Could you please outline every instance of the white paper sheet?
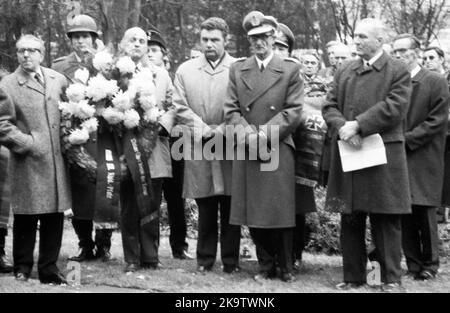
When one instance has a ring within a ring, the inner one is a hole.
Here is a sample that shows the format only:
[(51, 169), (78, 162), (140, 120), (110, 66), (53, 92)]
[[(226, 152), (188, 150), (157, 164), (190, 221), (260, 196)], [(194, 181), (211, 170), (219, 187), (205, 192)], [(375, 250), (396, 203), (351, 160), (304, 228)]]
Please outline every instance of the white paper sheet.
[(385, 147), (382, 139), (379, 134), (375, 134), (370, 136), (363, 138), (362, 143), (362, 147), (359, 149), (354, 148), (347, 143), (343, 141), (339, 140), (338, 143), (342, 166), (344, 172), (349, 172), (380, 165), (387, 164), (387, 160)]

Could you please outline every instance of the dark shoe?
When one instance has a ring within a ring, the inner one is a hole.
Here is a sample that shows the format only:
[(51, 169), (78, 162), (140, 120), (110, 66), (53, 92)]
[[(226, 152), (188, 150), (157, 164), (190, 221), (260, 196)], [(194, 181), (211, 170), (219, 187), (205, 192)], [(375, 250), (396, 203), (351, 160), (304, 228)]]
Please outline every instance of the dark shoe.
[(366, 284), (364, 283), (359, 283), (347, 282), (343, 282), (338, 284), (334, 287), (339, 290), (349, 290), (356, 289), (360, 288)]
[(381, 290), (384, 292), (399, 292), (403, 291), (403, 289), (400, 283), (386, 283), (381, 286)]
[(67, 282), (64, 276), (60, 272), (56, 272), (54, 273), (43, 275), (39, 274), (39, 279), (42, 284), (54, 284), (56, 285), (67, 284)]
[(24, 282), (28, 281), (29, 277), (30, 276), (26, 274), (21, 272), (17, 272), (16, 274), (15, 272), (15, 279), (18, 281)]
[(223, 268), (223, 272), (229, 274), (237, 273), (241, 272), (241, 268), (239, 266), (235, 265), (224, 265)]
[(254, 280), (259, 281), (263, 280), (272, 279), (276, 277), (276, 269), (271, 269), (273, 270), (265, 271), (261, 271), (256, 275), (254, 276)]
[(203, 273), (210, 272), (212, 270), (212, 266), (205, 266), (199, 265), (197, 268), (197, 272), (201, 273), (205, 274)]
[(92, 250), (84, 248), (81, 248), (81, 251), (79, 255), (77, 256), (69, 257), (68, 260), (71, 261), (81, 262), (93, 260), (96, 258)]
[(420, 279), (419, 276), (420, 272), (408, 271), (404, 274), (405, 277), (410, 278), (416, 280)]
[(292, 283), (292, 282), (296, 281), (296, 278), (294, 274), (290, 272), (286, 272), (288, 273), (283, 273), (281, 276), (281, 280), (284, 282), (288, 283)]
[(151, 270), (158, 270), (159, 268), (159, 263), (142, 263), (141, 268)]
[(422, 270), (417, 276), (416, 280), (430, 280), (436, 278), (436, 273), (429, 270)]
[(103, 262), (107, 262), (111, 260), (111, 256), (110, 249), (106, 247), (99, 247), (97, 251), (95, 257), (95, 258), (99, 259)]
[(0, 255), (0, 273), (11, 273), (13, 270), (13, 266), (11, 262), (8, 259), (5, 254), (1, 254), (3, 255)]
[(124, 270), (126, 273), (130, 273), (135, 272), (139, 270), (139, 266), (137, 264), (133, 263), (127, 263)]
[(192, 260), (194, 259), (192, 255), (191, 255), (186, 251), (184, 250), (180, 252), (173, 252), (173, 256), (175, 259), (188, 260)]

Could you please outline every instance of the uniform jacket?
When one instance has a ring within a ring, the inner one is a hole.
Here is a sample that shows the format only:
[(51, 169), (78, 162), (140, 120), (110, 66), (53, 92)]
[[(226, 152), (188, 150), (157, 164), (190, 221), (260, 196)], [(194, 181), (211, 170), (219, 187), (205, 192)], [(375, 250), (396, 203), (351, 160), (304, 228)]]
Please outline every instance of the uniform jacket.
[[(177, 71), (174, 82), (175, 88), (173, 102), (176, 108), (178, 124), (187, 126), (194, 132), (203, 127), (216, 127), (224, 124), (224, 116), (223, 109), (229, 77), (229, 67), (236, 60), (227, 53), (214, 70), (203, 54), (200, 58), (190, 60), (182, 64)], [(183, 191), (183, 198), (203, 198), (218, 195), (230, 195), (231, 173), (231, 161), (210, 161), (204, 159), (200, 160), (185, 160)]]
[[(411, 81), (410, 74), (403, 64), (384, 53), (370, 68), (364, 68), (362, 60), (351, 61), (342, 65), (335, 74), (333, 86), (329, 92), (323, 110), (323, 116), (332, 133), (330, 170), (328, 184), (327, 205), (330, 209), (346, 213), (360, 211), (372, 213), (395, 214), (410, 213), (411, 206), (406, 158), (404, 129), (408, 110), (411, 92)], [(386, 148), (387, 164), (352, 172), (343, 173), (339, 154), (337, 146), (338, 132), (345, 122), (354, 120), (358, 121), (361, 136), (365, 137), (377, 133), (381, 135)]]
[(93, 70), (93, 65), (84, 64), (81, 60), (80, 62), (77, 57), (75, 52), (73, 52), (68, 55), (54, 60), (52, 67), (54, 70), (65, 75), (68, 80), (71, 81), (73, 80), (75, 72), (79, 69), (88, 69), (92, 74)]
[(444, 160), (445, 140), (447, 129), (449, 91), (446, 79), (441, 75), (422, 68), (412, 79), (413, 88), (410, 106), (407, 117), (407, 124), (405, 136), (410, 183), (412, 204), (416, 205), (431, 206), (439, 206), (441, 201), (442, 188), (444, 171)]
[(20, 67), (15, 72), (5, 77), (0, 83), (0, 87), (5, 93), (1, 92), (0, 101), (0, 143), (9, 148), (11, 153), (9, 166), (11, 181), (11, 203), (14, 214), (38, 214), (62, 212), (70, 208), (71, 201), (68, 183), (67, 170), (61, 153), (60, 138), (60, 114), (58, 103), (67, 84), (66, 78), (53, 70), (41, 67), (45, 83), (45, 88), (34, 80)]
[(279, 146), (276, 150), (271, 134), (266, 134), (271, 146), (279, 156), (279, 165), (272, 171), (262, 171), (260, 160), (233, 160), (232, 187), (232, 198), (230, 223), (234, 224), (260, 228), (282, 228), (295, 226), (295, 169), (294, 154), (295, 148), (292, 137), (292, 133), (299, 124), (303, 98), (303, 82), (299, 75), (299, 65), (291, 59), (274, 55), (265, 70), (261, 72), (254, 57), (240, 60), (231, 66), (230, 73), (230, 80), (227, 98), (225, 104), (225, 116), (227, 124), (247, 126), (253, 125), (257, 128), (264, 125), (277, 125), (279, 129)]

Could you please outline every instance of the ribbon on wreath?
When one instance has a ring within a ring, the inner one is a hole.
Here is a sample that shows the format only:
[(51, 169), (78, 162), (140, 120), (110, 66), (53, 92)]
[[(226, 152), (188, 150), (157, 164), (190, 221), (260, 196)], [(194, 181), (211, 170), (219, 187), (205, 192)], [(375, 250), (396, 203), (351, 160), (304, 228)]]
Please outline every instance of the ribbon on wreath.
[(159, 207), (154, 201), (153, 189), (151, 180), (150, 169), (148, 165), (148, 159), (149, 155), (148, 151), (148, 147), (143, 147), (142, 140), (139, 140), (139, 133), (138, 135), (133, 131), (128, 130), (123, 135), (123, 148), (128, 168), (130, 172), (134, 186), (136, 201), (140, 214), (140, 221), (141, 227), (145, 228), (156, 237), (159, 233)]

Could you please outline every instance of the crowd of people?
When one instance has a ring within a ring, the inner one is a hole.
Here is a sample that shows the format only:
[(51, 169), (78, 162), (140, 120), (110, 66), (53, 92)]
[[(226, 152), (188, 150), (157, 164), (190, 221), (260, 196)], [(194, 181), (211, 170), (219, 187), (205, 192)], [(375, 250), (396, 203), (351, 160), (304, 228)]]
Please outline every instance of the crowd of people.
[[(402, 255), (406, 258), (407, 274), (418, 280), (434, 279), (439, 269), (437, 210), (447, 204), (445, 173), (450, 167), (446, 143), (449, 114), (449, 92), (444, 53), (438, 46), (422, 49), (420, 41), (412, 34), (400, 34), (389, 42), (385, 25), (377, 19), (365, 19), (357, 22), (353, 46), (333, 41), (326, 46), (330, 67), (324, 67), (322, 57), (314, 50), (295, 50), (295, 37), (288, 26), (258, 11), (252, 11), (243, 20), (243, 27), (248, 35), (252, 56), (235, 59), (226, 50), (230, 30), (225, 20), (211, 16), (200, 25), (200, 52), (179, 66), (174, 75), (169, 72), (168, 48), (163, 35), (156, 29), (145, 31), (138, 27), (128, 28), (119, 44), (117, 56), (128, 56), (134, 63), (137, 72), (151, 70), (158, 110), (157, 137), (149, 147), (138, 131), (125, 128), (118, 132), (101, 117), (106, 105), (101, 103), (96, 107), (98, 126), (85, 144), (67, 146), (62, 133), (63, 122), (60, 102), (66, 98), (68, 85), (79, 81), (80, 71), (86, 70), (91, 78), (100, 73), (95, 64), (95, 55), (104, 49), (95, 20), (86, 15), (77, 15), (68, 26), (67, 34), (73, 50), (71, 54), (55, 60), (50, 69), (42, 66), (45, 50), (42, 40), (32, 35), (23, 35), (16, 43), (19, 66), (15, 72), (2, 77), (0, 84), (0, 141), (2, 153), (9, 150), (9, 171), (5, 165), (8, 156), (1, 158), (1, 192), (10, 188), (11, 205), (2, 203), (0, 219), (0, 271), (13, 273), (18, 281), (28, 281), (33, 267), (33, 253), (39, 221), (39, 280), (43, 283), (67, 283), (56, 265), (61, 247), (65, 212), (73, 210), (72, 224), (79, 241), (79, 254), (68, 259), (80, 262), (97, 259), (109, 262), (112, 231), (120, 227), (126, 272), (159, 268), (159, 212), (163, 195), (166, 199), (170, 226), (170, 244), (174, 258), (191, 260), (186, 239), (185, 199), (195, 199), (198, 209), (197, 272), (211, 271), (216, 261), (218, 242), (224, 274), (239, 273), (241, 226), (249, 226), (260, 268), (255, 280), (278, 278), (285, 282), (294, 282), (301, 264), (305, 240), (305, 215), (316, 210), (314, 188), (319, 185), (327, 186), (326, 208), (341, 214), (341, 246), (343, 261), (343, 282), (335, 287), (342, 290), (358, 288), (367, 283), (366, 271), (368, 259), (379, 262), (383, 291), (401, 289)], [(387, 160), (385, 164), (344, 172), (339, 146), (343, 142), (356, 151), (364, 148), (366, 138), (376, 134), (381, 136)], [(174, 148), (181, 139), (173, 130), (179, 126), (187, 127), (203, 148), (220, 141), (221, 158), (191, 157), (185, 145), (182, 160), (174, 156)], [(13, 211), (13, 265), (7, 258), (4, 250), (9, 208)], [(367, 216), (371, 222), (372, 246), (368, 254), (365, 239)], [(264, 169), (277, 159), (275, 168)]]

